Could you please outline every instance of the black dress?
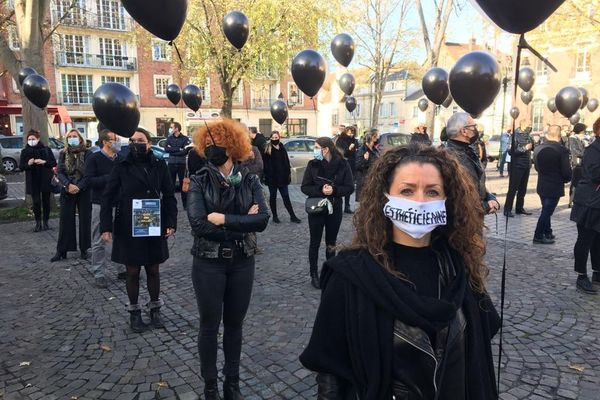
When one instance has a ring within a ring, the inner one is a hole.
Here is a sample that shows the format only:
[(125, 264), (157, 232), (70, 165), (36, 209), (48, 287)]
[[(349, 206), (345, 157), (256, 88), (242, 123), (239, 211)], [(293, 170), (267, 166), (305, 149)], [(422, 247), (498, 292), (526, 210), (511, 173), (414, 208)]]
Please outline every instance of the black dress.
[(269, 143), (270, 149), (270, 154), (266, 152), (263, 155), (265, 179), (266, 184), (271, 187), (284, 187), (289, 185), (291, 181), (291, 171), (289, 158), (286, 149), (281, 143), (278, 149)]

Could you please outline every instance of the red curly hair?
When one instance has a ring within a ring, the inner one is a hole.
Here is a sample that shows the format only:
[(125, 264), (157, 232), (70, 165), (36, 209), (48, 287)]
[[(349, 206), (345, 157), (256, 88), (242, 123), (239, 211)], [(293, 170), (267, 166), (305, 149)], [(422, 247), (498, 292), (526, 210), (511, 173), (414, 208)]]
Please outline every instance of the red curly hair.
[(223, 119), (225, 120), (214, 121), (200, 127), (193, 133), (193, 141), (197, 152), (203, 157), (205, 157), (205, 148), (213, 143), (213, 138), (216, 145), (226, 148), (228, 154), (234, 162), (243, 161), (249, 158), (252, 152), (252, 148), (248, 132), (245, 126), (238, 122), (230, 119)]

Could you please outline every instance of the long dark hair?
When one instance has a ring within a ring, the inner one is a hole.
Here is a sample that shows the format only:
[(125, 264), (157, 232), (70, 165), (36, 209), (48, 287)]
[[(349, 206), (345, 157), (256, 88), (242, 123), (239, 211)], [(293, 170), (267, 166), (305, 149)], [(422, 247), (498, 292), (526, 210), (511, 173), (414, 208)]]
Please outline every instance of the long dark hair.
[(332, 161), (334, 160), (343, 159), (344, 157), (340, 150), (337, 147), (334, 143), (332, 139), (328, 137), (320, 137), (316, 139), (316, 143), (318, 143), (321, 148), (328, 148), (332, 157)]

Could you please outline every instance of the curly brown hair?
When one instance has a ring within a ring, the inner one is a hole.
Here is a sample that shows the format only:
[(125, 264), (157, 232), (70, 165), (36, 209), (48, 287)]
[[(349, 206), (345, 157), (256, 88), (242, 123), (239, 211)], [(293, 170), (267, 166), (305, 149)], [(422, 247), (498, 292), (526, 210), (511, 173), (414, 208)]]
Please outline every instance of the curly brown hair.
[(388, 150), (370, 167), (361, 195), (362, 200), (353, 218), (356, 234), (350, 248), (367, 250), (376, 261), (387, 271), (397, 276), (386, 247), (392, 240), (393, 223), (383, 214), (384, 205), (388, 200), (386, 196), (399, 166), (415, 162), (421, 164), (428, 163), (433, 165), (440, 171), (446, 196), (447, 220), (446, 226), (436, 228), (435, 233), (448, 239), (449, 244), (464, 258), (470, 285), (473, 289), (481, 293), (485, 292), (485, 280), (489, 271), (484, 262), (485, 244), (483, 233), (483, 221), (484, 213), (480, 203), (479, 195), (472, 179), (454, 156), (445, 150), (417, 144), (412, 144)]
[(193, 135), (193, 141), (197, 152), (203, 157), (205, 157), (205, 149), (208, 145), (212, 145), (214, 140), (216, 145), (225, 147), (229, 156), (234, 162), (243, 161), (249, 158), (252, 152), (252, 148), (247, 128), (239, 122), (229, 119), (222, 120), (211, 122), (198, 128)]
[(600, 118), (599, 118), (594, 122), (593, 126), (593, 130), (594, 134), (598, 137), (600, 137)]

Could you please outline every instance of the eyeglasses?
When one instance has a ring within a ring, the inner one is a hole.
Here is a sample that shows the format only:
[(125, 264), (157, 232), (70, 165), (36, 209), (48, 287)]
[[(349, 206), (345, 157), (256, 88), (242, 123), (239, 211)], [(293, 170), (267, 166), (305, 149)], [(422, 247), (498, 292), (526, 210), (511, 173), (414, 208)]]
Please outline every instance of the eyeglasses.
[(130, 143), (137, 144), (148, 144), (148, 142), (142, 139), (138, 140), (134, 140), (130, 139)]
[(464, 126), (464, 129), (467, 129), (472, 130), (477, 129), (477, 125), (475, 124), (471, 124), (473, 125), (468, 125)]

